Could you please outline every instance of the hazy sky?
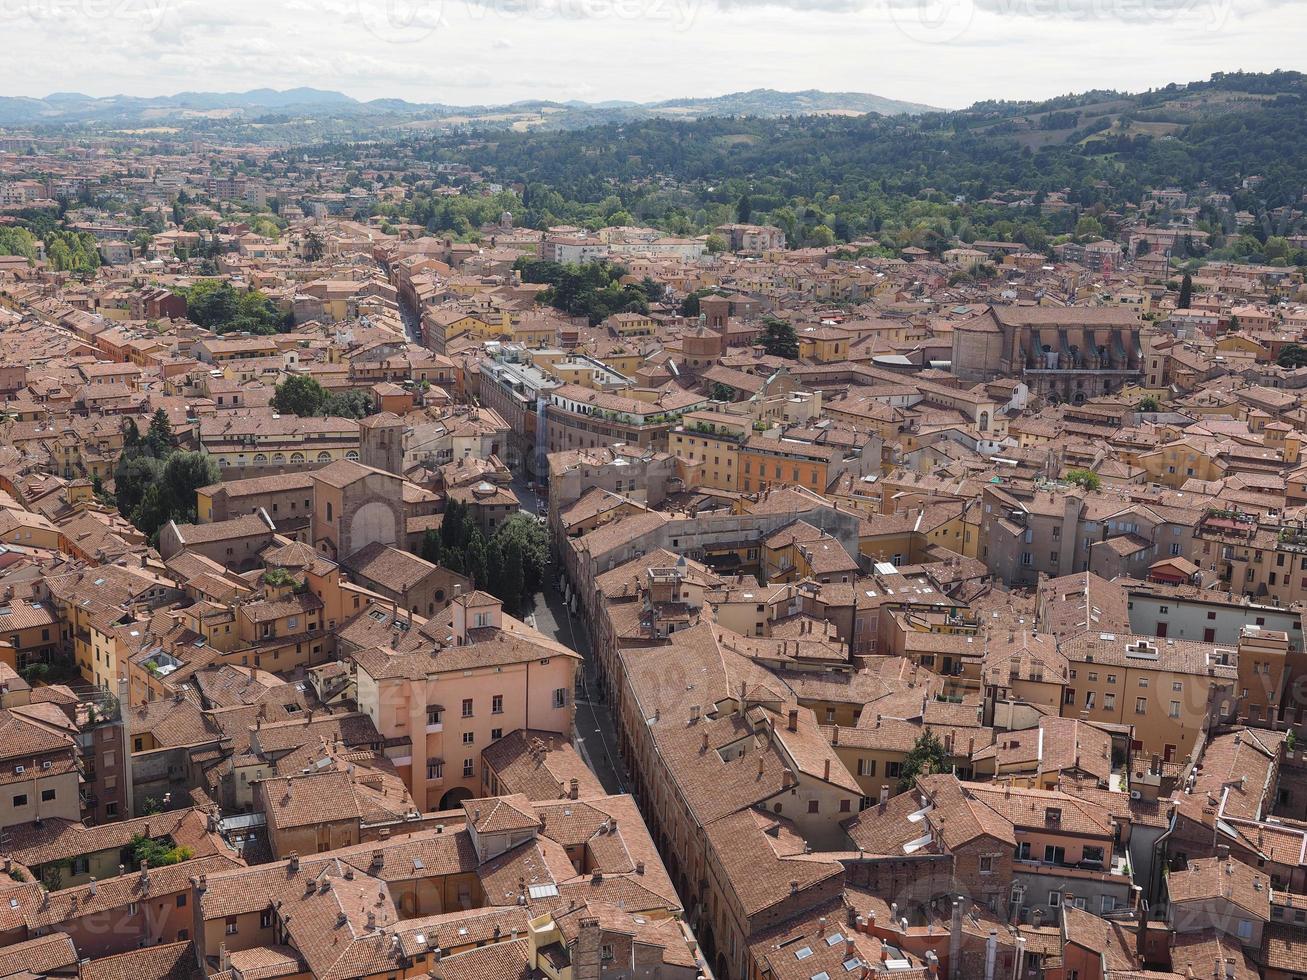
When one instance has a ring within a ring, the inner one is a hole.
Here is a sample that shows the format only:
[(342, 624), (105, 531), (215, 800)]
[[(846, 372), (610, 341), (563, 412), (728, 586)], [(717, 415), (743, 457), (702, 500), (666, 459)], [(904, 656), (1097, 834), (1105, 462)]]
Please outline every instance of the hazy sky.
[(532, 98), (649, 100), (723, 93), (752, 88), (855, 90), (953, 108), (988, 98), (1035, 98), (1098, 87), (1134, 90), (1207, 77), (1213, 70), (1307, 69), (1307, 0), (0, 0), (0, 95), (40, 96), (57, 91), (143, 95), (306, 85), (340, 90), (359, 98), (394, 97), (468, 105)]

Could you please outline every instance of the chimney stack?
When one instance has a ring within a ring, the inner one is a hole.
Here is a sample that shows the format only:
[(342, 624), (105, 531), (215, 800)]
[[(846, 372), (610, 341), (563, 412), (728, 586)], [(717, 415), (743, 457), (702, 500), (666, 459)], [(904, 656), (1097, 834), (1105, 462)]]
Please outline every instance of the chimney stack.
[(798, 720), (798, 709), (790, 709), (788, 713), (788, 722), (787, 727), (790, 732), (797, 732)]

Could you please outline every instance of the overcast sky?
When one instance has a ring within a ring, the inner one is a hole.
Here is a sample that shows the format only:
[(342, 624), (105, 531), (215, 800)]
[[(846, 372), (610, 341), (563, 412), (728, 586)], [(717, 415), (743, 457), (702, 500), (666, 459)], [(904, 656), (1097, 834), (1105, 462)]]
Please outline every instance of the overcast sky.
[(54, 91), (146, 95), (305, 85), (342, 91), (359, 98), (391, 97), (458, 104), (498, 103), (531, 98), (640, 101), (720, 94), (752, 88), (854, 90), (951, 108), (990, 98), (1037, 98), (1093, 88), (1139, 89), (1207, 77), (1212, 71), (1307, 69), (1307, 0), (0, 0), (0, 95), (42, 96)]

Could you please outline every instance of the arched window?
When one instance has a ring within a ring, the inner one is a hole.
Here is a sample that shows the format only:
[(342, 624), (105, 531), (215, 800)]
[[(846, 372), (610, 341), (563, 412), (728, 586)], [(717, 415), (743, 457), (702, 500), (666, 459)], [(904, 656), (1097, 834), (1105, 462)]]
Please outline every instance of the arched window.
[(301, 452), (294, 452), (291, 456), (291, 463), (301, 463), (305, 462), (305, 455)]
[(266, 455), (262, 453), (257, 453), (253, 458), (254, 465), (264, 465), (269, 461)]
[(317, 458), (318, 462), (323, 462), (323, 463), (331, 461), (331, 455), (328, 451), (320, 451)]
[(359, 459), (359, 452), (352, 450), (346, 451), (346, 459), (348, 460), (357, 462)]
[(285, 461), (285, 455), (282, 453), (275, 453), (273, 456), (273, 460), (274, 464), (283, 464)]

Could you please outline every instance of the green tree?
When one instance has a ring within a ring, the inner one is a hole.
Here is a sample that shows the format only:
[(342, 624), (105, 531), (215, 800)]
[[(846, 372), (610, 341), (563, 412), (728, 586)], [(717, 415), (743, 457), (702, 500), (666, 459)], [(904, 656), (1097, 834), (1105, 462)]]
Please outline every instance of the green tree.
[(202, 452), (178, 451), (168, 457), (163, 473), (163, 482), (166, 488), (171, 518), (193, 522), (197, 505), (196, 490), (220, 482), (221, 476), (218, 465), (212, 457)]
[(177, 290), (187, 299), (188, 307), (187, 316), (193, 322), (219, 333), (240, 332), (264, 335), (277, 333), (293, 324), (293, 317), (282, 313), (268, 296), (255, 288), (240, 294), (229, 282), (212, 279), (202, 279), (190, 287)]
[(524, 558), (520, 543), (511, 539), (500, 551), (502, 556), (499, 580), (500, 591), (497, 595), (513, 609), (521, 609), (525, 604), (528, 597), (525, 582)]
[(145, 453), (139, 448), (132, 451), (124, 451), (116, 462), (114, 479), (116, 504), (121, 514), (130, 520), (143, 498), (148, 487), (155, 485), (162, 476), (164, 465), (163, 461)]
[(30, 264), (36, 260), (36, 238), (24, 228), (16, 227), (0, 226), (0, 255), (25, 257)]
[(818, 224), (809, 231), (806, 237), (807, 244), (812, 247), (826, 247), (834, 244), (836, 237), (834, 231), (828, 226), (824, 224)]
[(509, 553), (515, 550), (520, 554), (523, 575), (522, 596), (529, 596), (539, 592), (545, 581), (549, 554), (548, 530), (538, 519), (527, 513), (519, 512), (502, 523), (495, 533), (495, 539), (500, 543), (507, 561)]
[(353, 390), (331, 395), (326, 399), (321, 408), (321, 414), (328, 416), (353, 419), (362, 419), (374, 413), (374, 399), (367, 391)]
[(792, 325), (786, 321), (769, 317), (764, 322), (764, 332), (762, 340), (762, 344), (767, 354), (788, 359), (794, 359), (798, 357), (799, 350), (797, 336)]
[(1280, 366), (1290, 369), (1296, 369), (1307, 365), (1307, 346), (1296, 343), (1285, 344), (1277, 358), (1277, 362)]
[(124, 450), (128, 450), (138, 448), (141, 443), (141, 438), (139, 428), (134, 418), (128, 417), (124, 422), (122, 426), (123, 440), (123, 446)]
[(900, 771), (900, 778), (897, 790), (900, 794), (912, 789), (918, 776), (924, 776), (945, 772), (946, 751), (942, 742), (932, 731), (926, 731), (915, 740), (913, 747), (906, 756)]
[(1156, 413), (1159, 409), (1159, 402), (1154, 396), (1146, 396), (1138, 403), (1138, 411), (1142, 413)]
[(1084, 215), (1078, 220), (1075, 229), (1075, 236), (1078, 238), (1084, 238), (1099, 239), (1103, 237), (1103, 227), (1100, 221), (1096, 218), (1089, 215)]
[(176, 446), (176, 441), (168, 414), (162, 407), (154, 412), (145, 440), (146, 444), (153, 455), (157, 457), (163, 457)]
[(735, 389), (725, 383), (719, 382), (715, 382), (711, 387), (710, 396), (714, 401), (729, 402), (734, 400), (735, 394)]
[(473, 579), (474, 587), (480, 589), (486, 589), (490, 588), (489, 559), (487, 546), (484, 536), (479, 528), (474, 527), (468, 537), (468, 541), (465, 550), (465, 574)]
[(443, 557), (443, 544), (440, 533), (435, 529), (426, 531), (423, 537), (419, 552), (421, 558), (436, 565), (441, 565)]
[(137, 833), (131, 838), (130, 845), (135, 863), (139, 867), (143, 862), (152, 868), (178, 864), (190, 859), (194, 852), (189, 848), (173, 844), (170, 839), (162, 840), (153, 839)]
[(1180, 287), (1177, 302), (1177, 308), (1182, 309), (1189, 309), (1191, 305), (1193, 292), (1193, 283), (1191, 274), (1186, 272), (1183, 277)]
[(316, 229), (312, 229), (306, 234), (303, 245), (303, 253), (306, 260), (310, 262), (320, 261), (325, 256), (325, 242), (322, 236)]
[(271, 406), (280, 414), (310, 417), (319, 415), (328, 399), (328, 394), (316, 380), (306, 375), (292, 375), (276, 387)]
[(462, 534), (464, 519), (467, 513), (467, 505), (457, 499), (449, 499), (446, 504), (441, 527), (441, 537), (445, 552), (460, 551), (465, 543)]
[(153, 539), (158, 532), (171, 518), (171, 502), (164, 486), (159, 483), (152, 483), (146, 488), (140, 501), (130, 516), (133, 525), (144, 534)]
[(1076, 468), (1069, 470), (1066, 475), (1066, 481), (1091, 491), (1099, 489), (1102, 481), (1098, 475), (1087, 469)]

